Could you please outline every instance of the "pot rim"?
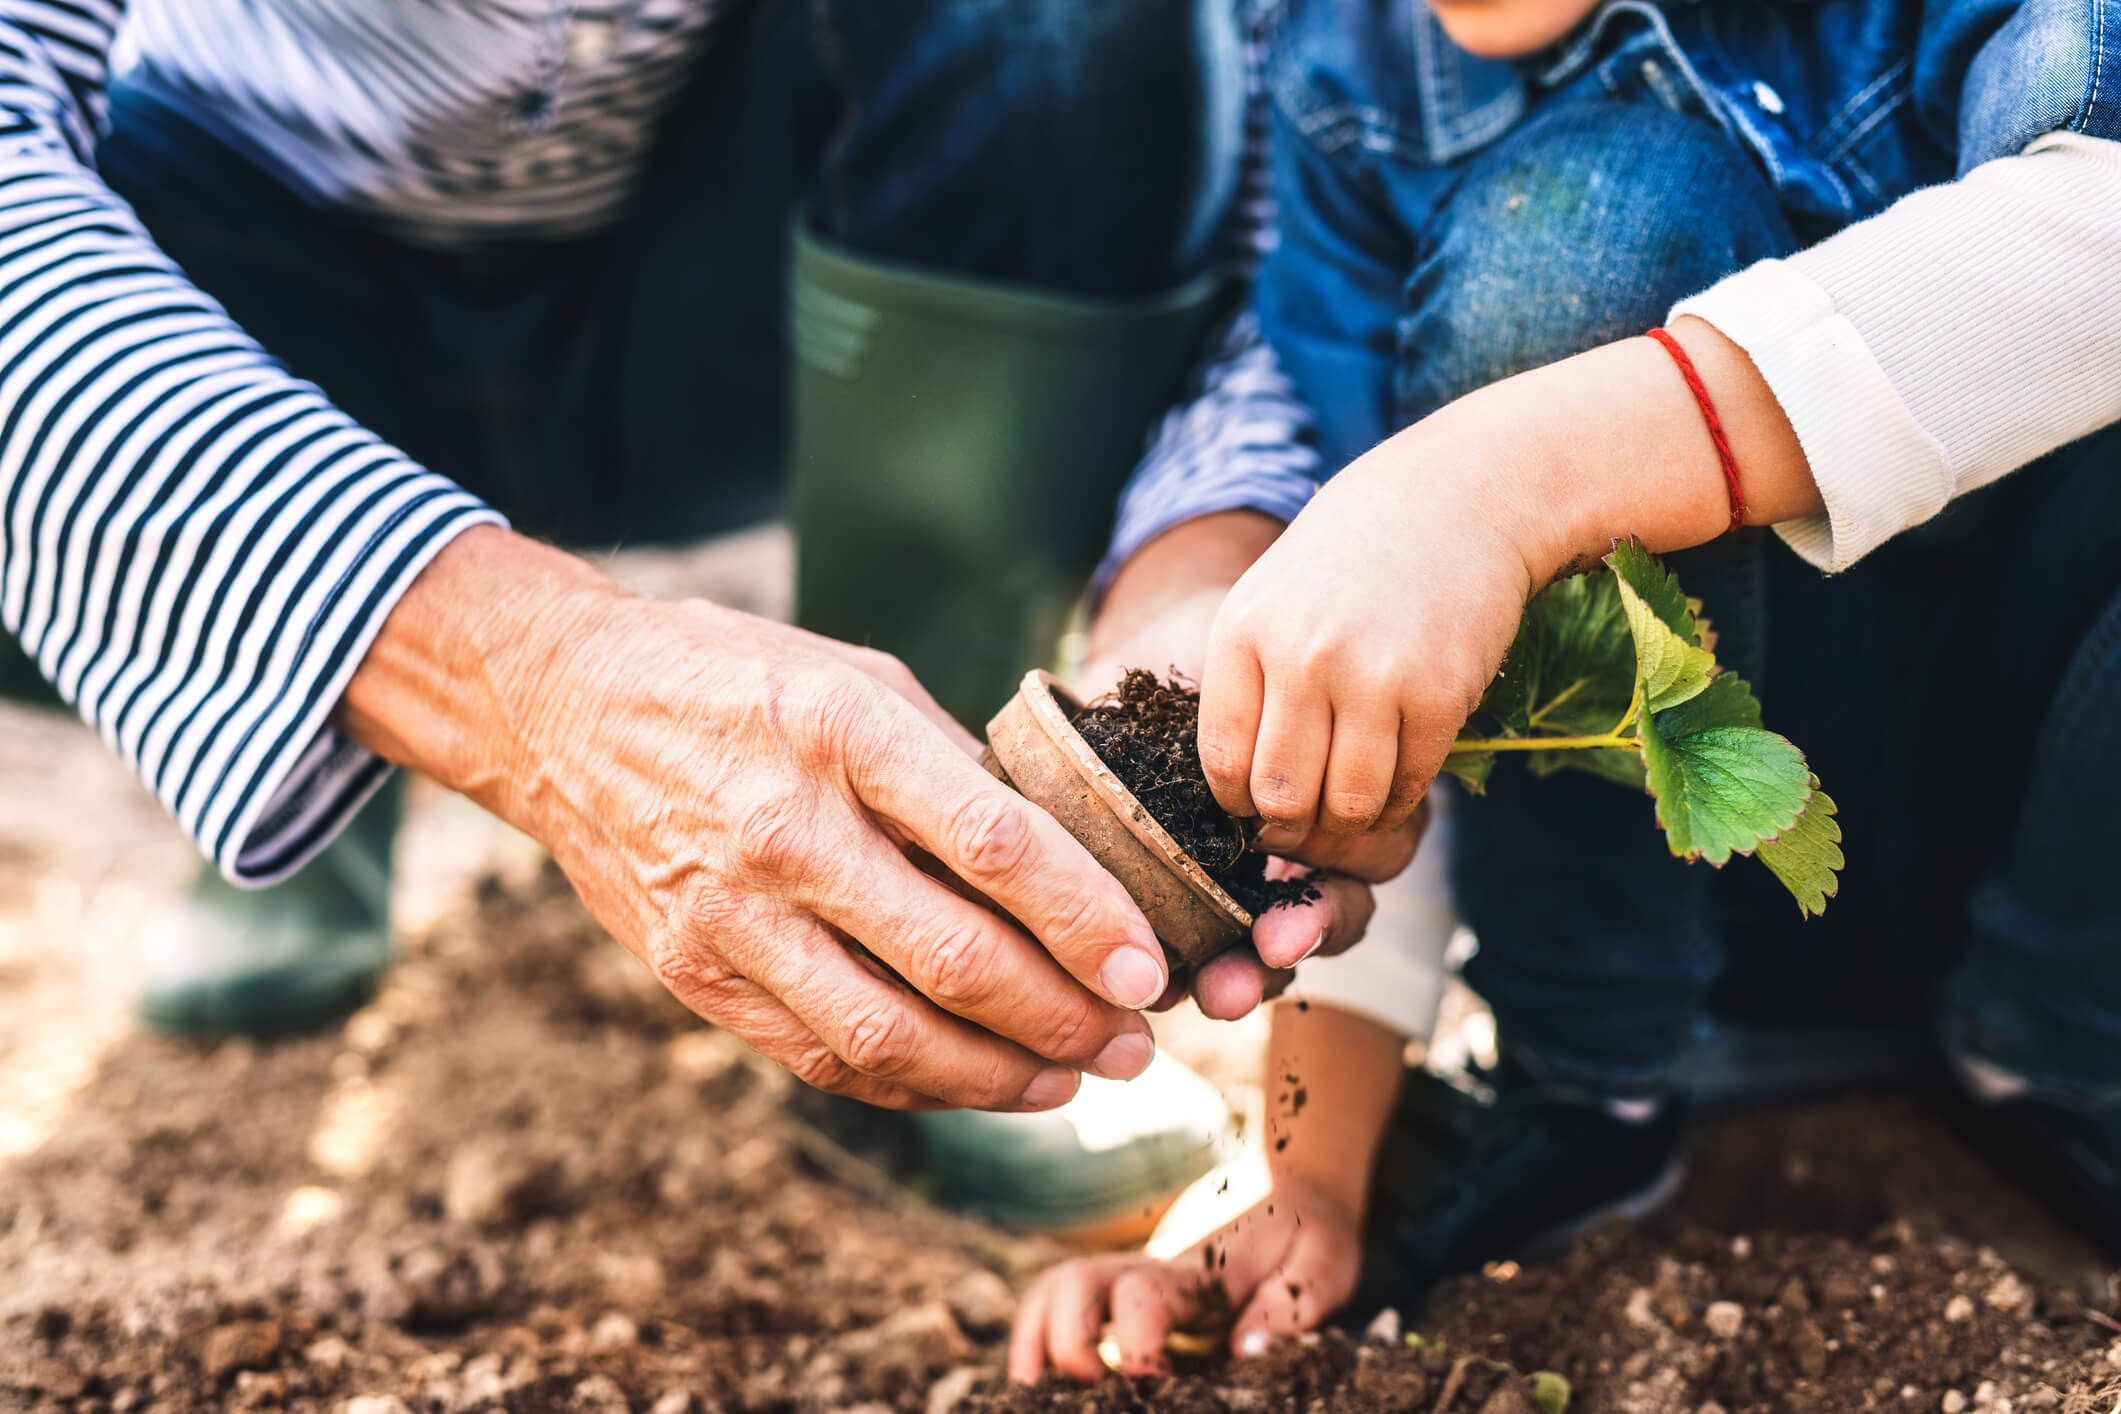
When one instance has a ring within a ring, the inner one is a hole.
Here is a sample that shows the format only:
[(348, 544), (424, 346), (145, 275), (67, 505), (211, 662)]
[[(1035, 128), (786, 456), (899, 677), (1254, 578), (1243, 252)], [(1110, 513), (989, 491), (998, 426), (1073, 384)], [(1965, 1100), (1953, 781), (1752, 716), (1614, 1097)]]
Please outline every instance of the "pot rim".
[(1166, 866), (1201, 898), (1249, 934), (1256, 919), (1233, 899), (1147, 810), (1073, 726), (1063, 704), (1071, 704), (1077, 713), (1085, 706), (1051, 673), (1035, 668), (1027, 673), (1019, 689), (1042, 733), (1059, 748), (1073, 768), (1105, 806)]

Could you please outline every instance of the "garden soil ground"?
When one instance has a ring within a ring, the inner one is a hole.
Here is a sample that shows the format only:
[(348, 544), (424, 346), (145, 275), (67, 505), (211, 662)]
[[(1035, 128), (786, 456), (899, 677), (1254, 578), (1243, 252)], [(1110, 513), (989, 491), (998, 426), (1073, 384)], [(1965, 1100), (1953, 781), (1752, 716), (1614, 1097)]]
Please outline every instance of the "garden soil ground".
[(272, 1044), (184, 1045), (131, 1029), (132, 956), (190, 870), (185, 847), (83, 732), (59, 718), (0, 710), (0, 1410), (635, 1411), (1400, 1409), (1530, 1414), (1529, 1385), (1501, 1368), (1563, 1373), (1580, 1412), (1904, 1411), (1908, 1414), (2109, 1414), (2121, 1406), (2116, 1278), (1906, 1097), (1862, 1097), (1723, 1120), (1700, 1135), (1680, 1208), (1644, 1230), (1598, 1234), (1549, 1265), (1502, 1266), (1452, 1284), (1403, 1322), (1432, 1347), (1332, 1336), (1241, 1366), (1201, 1361), (1173, 1380), (1007, 1391), (995, 1376), (1012, 1290), (1056, 1250), (936, 1212), (865, 1157), (843, 1112), (802, 1097), (740, 1045), (671, 1005), (519, 845), (458, 850), (469, 808), (428, 797), (406, 844), (406, 959), (376, 1002), (327, 1035)]

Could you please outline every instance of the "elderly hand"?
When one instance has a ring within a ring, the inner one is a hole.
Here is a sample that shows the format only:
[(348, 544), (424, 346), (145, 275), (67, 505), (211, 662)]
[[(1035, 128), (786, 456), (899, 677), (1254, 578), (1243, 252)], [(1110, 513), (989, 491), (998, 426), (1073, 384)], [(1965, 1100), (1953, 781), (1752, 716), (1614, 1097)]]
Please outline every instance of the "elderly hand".
[(1124, 890), (1052, 819), (979, 769), (969, 742), (894, 660), (709, 604), (652, 602), (623, 595), (583, 562), (497, 529), (477, 529), (445, 548), (396, 608), (347, 692), (341, 718), (355, 738), (464, 792), (546, 844), (596, 917), (685, 1003), (819, 1087), (892, 1107), (1051, 1108), (1075, 1093), (1079, 1071), (1130, 1079), (1148, 1065), (1154, 1046), (1139, 1010), (1157, 1000), (1169, 983), (1161, 949)]

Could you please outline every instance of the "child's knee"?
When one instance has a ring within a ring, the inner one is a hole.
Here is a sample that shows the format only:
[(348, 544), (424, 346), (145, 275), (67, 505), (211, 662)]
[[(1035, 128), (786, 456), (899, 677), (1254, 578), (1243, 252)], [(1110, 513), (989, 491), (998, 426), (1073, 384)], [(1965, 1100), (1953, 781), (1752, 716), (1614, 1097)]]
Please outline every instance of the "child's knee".
[(1644, 104), (1604, 103), (1548, 109), (1473, 164), (1419, 247), (1401, 322), (1401, 413), (1408, 421), (1478, 387), (1662, 323), (1672, 303), (1757, 260), (1786, 253), (1795, 245), (1768, 181), (1736, 143), (1710, 123)]

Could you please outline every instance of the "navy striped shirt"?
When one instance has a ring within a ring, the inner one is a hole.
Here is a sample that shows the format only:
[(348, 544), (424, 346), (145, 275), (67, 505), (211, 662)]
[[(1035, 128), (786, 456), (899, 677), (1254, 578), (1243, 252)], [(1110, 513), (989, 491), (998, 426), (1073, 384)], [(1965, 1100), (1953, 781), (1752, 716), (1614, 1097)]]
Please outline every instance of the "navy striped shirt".
[[(424, 565), (461, 530), (503, 518), (451, 482), (420, 467), (339, 412), (317, 387), (293, 377), (189, 283), (94, 172), (93, 155), (124, 8), (120, 0), (0, 0), (0, 622), (230, 878), (256, 884), (283, 877), (321, 846), (390, 768), (333, 729), (329, 716), (386, 615)], [(309, 196), (395, 227), (407, 240), (439, 246), (496, 232), (558, 236), (596, 228), (626, 200), (654, 127), (713, 28), (714, 0), (146, 0), (125, 32), (119, 51)], [(1315, 477), (1300, 408), (1248, 319), (1224, 331), (1195, 403), (1167, 418), (1122, 510), (1121, 549), (1188, 515), (1241, 503), (1292, 515)], [(1249, 253), (1268, 224), (1256, 157), (1236, 226)]]

